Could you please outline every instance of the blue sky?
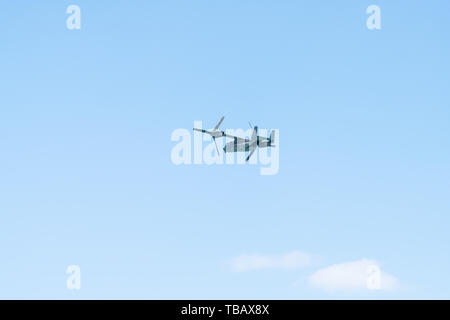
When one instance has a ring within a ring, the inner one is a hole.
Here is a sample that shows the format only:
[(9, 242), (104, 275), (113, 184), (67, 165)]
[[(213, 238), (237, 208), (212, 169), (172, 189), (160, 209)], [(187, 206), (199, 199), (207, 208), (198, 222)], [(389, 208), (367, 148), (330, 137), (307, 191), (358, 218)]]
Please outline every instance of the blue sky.
[[(370, 1), (196, 1), (13, 1), (0, 4), (0, 298), (57, 298), (220, 299), (401, 298), (450, 299), (450, 233), (450, 178), (450, 41), (450, 2)], [(263, 128), (280, 130), (280, 167), (277, 176), (260, 176), (258, 165), (174, 165), (169, 156), (174, 146), (169, 135), (177, 128), (192, 128), (193, 120), (203, 120), (206, 126), (213, 126), (225, 114), (224, 128), (246, 128), (249, 120)], [(399, 283), (394, 290), (328, 290), (312, 285), (311, 280), (322, 269), (365, 259), (373, 260)], [(256, 255), (270, 261), (255, 270), (233, 271), (232, 263), (244, 255)], [(366, 8), (373, 3), (381, 7), (382, 30), (368, 31)], [(65, 272), (68, 265), (81, 266), (81, 290), (67, 290)], [(81, 7), (81, 30), (66, 29), (66, 8), (73, 3)], [(283, 256), (298, 252), (309, 261), (291, 268), (283, 267)]]

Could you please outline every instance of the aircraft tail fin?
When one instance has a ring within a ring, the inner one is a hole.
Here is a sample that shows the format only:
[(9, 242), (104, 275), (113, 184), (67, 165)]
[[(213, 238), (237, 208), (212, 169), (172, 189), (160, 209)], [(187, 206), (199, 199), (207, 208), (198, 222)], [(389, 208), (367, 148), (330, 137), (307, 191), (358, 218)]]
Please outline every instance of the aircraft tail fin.
[(269, 142), (269, 146), (271, 147), (275, 147), (275, 145), (273, 144), (275, 140), (275, 130), (272, 130), (270, 134)]

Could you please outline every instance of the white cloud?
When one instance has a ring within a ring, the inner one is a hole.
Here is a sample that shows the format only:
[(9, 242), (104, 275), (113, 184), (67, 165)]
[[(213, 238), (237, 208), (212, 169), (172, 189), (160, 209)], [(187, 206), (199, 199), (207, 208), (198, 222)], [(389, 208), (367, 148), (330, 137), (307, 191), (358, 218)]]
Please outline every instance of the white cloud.
[(289, 253), (281, 255), (272, 255), (250, 254), (242, 255), (232, 259), (231, 264), (231, 270), (237, 272), (265, 269), (294, 269), (304, 267), (310, 264), (312, 260), (310, 255), (299, 251), (294, 251)]
[(377, 261), (366, 259), (361, 259), (361, 260), (336, 264), (319, 270), (309, 277), (308, 281), (311, 286), (327, 291), (338, 291), (361, 290), (395, 290), (398, 286), (398, 280), (393, 276), (381, 270), (380, 266)]

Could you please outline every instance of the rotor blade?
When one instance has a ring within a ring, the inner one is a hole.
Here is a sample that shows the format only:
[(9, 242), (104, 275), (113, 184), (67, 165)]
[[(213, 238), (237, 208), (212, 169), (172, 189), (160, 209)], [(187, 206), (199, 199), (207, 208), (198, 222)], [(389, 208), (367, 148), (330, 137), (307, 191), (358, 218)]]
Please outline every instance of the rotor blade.
[(219, 155), (219, 151), (216, 141), (216, 140), (213, 136), (213, 140), (214, 140), (217, 152), (217, 155)]
[(253, 129), (252, 135), (251, 138), (252, 141), (256, 141), (258, 136), (258, 128), (256, 125)]
[(256, 149), (256, 145), (250, 152), (247, 157), (248, 158), (244, 160), (247, 161), (248, 161), (255, 151)]
[(223, 121), (224, 120), (224, 116), (222, 116), (222, 117), (214, 129), (215, 130), (217, 130)]
[(251, 123), (250, 122), (249, 120), (249, 125), (252, 130), (253, 128), (253, 127)]

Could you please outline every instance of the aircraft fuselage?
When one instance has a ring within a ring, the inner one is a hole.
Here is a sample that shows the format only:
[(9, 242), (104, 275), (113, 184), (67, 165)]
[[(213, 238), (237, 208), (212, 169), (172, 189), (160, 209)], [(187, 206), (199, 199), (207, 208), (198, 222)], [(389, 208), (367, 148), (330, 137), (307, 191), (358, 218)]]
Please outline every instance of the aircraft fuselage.
[[(250, 151), (250, 147), (251, 141), (247, 141), (240, 143), (237, 142), (237, 139), (233, 139), (233, 141), (227, 143), (224, 148), (223, 147), (224, 152), (246, 152)], [(269, 147), (269, 141), (267, 138), (258, 136), (257, 139), (257, 146), (261, 148), (264, 148)]]

